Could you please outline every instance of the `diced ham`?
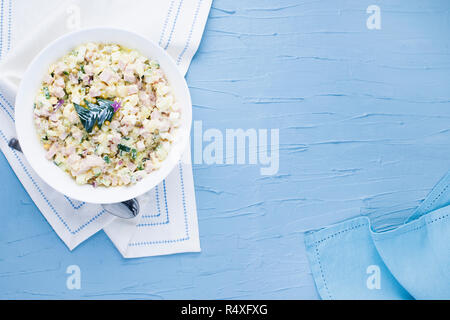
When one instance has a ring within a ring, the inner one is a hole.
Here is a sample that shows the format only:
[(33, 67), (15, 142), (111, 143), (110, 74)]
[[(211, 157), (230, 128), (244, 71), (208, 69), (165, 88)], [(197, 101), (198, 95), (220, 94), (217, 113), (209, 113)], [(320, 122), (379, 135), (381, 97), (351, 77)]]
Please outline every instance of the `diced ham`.
[(109, 68), (107, 68), (99, 75), (99, 79), (109, 84), (118, 81), (119, 77), (116, 73)]
[(65, 131), (61, 133), (59, 137), (61, 140), (65, 140), (67, 138), (68, 134), (68, 133), (69, 132)]
[(74, 95), (73, 93), (72, 98), (72, 103), (81, 104), (81, 100), (82, 101), (80, 96), (78, 95)]
[(155, 109), (151, 114), (151, 120), (156, 120), (160, 119), (161, 114), (160, 114), (159, 110)]
[(142, 62), (138, 61), (134, 64), (134, 70), (138, 75), (142, 76), (144, 72), (144, 64)]
[(47, 84), (49, 84), (49, 85), (53, 83), (54, 79), (55, 78), (51, 77), (52, 76), (48, 74), (46, 75), (45, 76), (43, 81)]
[(137, 120), (135, 116), (129, 115), (126, 116), (125, 115), (121, 121), (121, 124), (127, 126), (133, 126), (135, 125)]
[(138, 96), (141, 103), (145, 106), (149, 106), (149, 95), (142, 91), (139, 91)]
[(127, 65), (124, 71), (124, 73), (133, 74), (134, 74), (135, 70), (135, 66), (132, 64), (128, 64), (130, 65)]
[(73, 84), (78, 84), (78, 79), (76, 75), (72, 73), (69, 76), (69, 81)]
[(50, 148), (46, 154), (46, 158), (49, 160), (51, 160), (54, 156), (56, 153), (58, 149), (58, 146), (55, 142)]
[(104, 165), (104, 161), (101, 157), (93, 155), (89, 155), (83, 160), (83, 164), (90, 167), (97, 167), (102, 166)]
[(90, 80), (90, 76), (86, 74), (84, 74), (81, 78), (81, 79), (85, 84), (89, 84)]
[(51, 114), (49, 118), (49, 120), (56, 122), (58, 121), (61, 115), (62, 114), (58, 113), (55, 112)]
[(145, 138), (146, 138), (150, 136), (150, 132), (146, 129), (145, 128), (141, 128), (139, 131), (139, 135)]
[(165, 132), (169, 131), (170, 127), (171, 126), (169, 121), (165, 120), (163, 120), (162, 122), (161, 120), (160, 129), (159, 127), (160, 131), (161, 132)]
[(83, 159), (79, 161), (81, 161), (80, 168), (77, 173), (77, 174), (81, 174), (89, 170), (94, 167), (101, 167), (105, 165), (105, 163), (103, 159), (101, 157), (93, 155), (88, 155)]
[(65, 92), (64, 92), (63, 88), (56, 86), (52, 86), (50, 90), (50, 93), (58, 98), (63, 98), (65, 96)]
[(60, 77), (61, 78), (59, 78), (54, 82), (54, 86), (61, 87), (59, 88), (63, 88), (65, 87), (65, 83), (64, 79)]
[(96, 87), (91, 87), (89, 91), (89, 96), (92, 97), (96, 97), (100, 95), (101, 93), (100, 89)]
[(64, 154), (65, 156), (69, 156), (69, 157), (74, 155), (80, 157), (76, 154), (75, 153), (76, 149), (75, 146), (66, 146), (64, 150)]
[(55, 74), (59, 74), (63, 73), (64, 70), (65, 72), (66, 67), (67, 67), (64, 62), (60, 62), (58, 63), (57, 63), (54, 70)]
[(126, 60), (125, 62), (123, 59), (120, 59), (118, 62), (118, 66), (121, 71), (125, 70), (127, 66)]
[(129, 131), (129, 128), (127, 126), (123, 126), (120, 128), (120, 132), (124, 135), (128, 135)]
[(120, 143), (121, 139), (120, 137), (116, 136), (114, 136), (111, 140), (114, 145), (116, 145)]
[(88, 64), (84, 66), (84, 70), (86, 75), (91, 76), (94, 74), (94, 69), (92, 65), (90, 64)]
[(110, 125), (111, 128), (115, 130), (119, 127), (120, 123), (116, 120), (113, 120)]
[(138, 92), (138, 88), (137, 85), (131, 85), (127, 86), (127, 91), (129, 95), (134, 94)]
[(133, 115), (137, 114), (139, 110), (137, 107), (132, 107), (134, 108), (130, 108), (129, 111), (130, 114)]
[(129, 162), (127, 165), (128, 169), (132, 172), (138, 167), (132, 162)]
[(42, 109), (41, 107), (40, 114), (41, 116), (48, 117), (51, 115), (50, 110), (49, 112), (48, 108), (44, 107)]
[(122, 177), (121, 175), (121, 179), (124, 184), (129, 184), (131, 180), (130, 178), (131, 177), (127, 175), (123, 175)]
[(113, 72), (109, 69), (105, 69), (99, 76), (99, 79), (107, 83), (109, 82), (113, 75)]
[(81, 157), (77, 154), (75, 153), (73, 153), (68, 157), (67, 162), (69, 165), (72, 165), (76, 163), (81, 160)]
[(149, 98), (151, 103), (154, 104), (156, 102), (156, 98), (155, 93), (151, 90), (152, 91), (148, 92)]
[(136, 81), (136, 76), (135, 78), (134, 74), (130, 73), (125, 73), (124, 76), (124, 80), (130, 83), (135, 83)]
[(72, 137), (75, 139), (80, 141), (82, 139), (83, 135), (82, 131), (75, 127), (74, 128), (78, 130), (76, 130), (72, 129)]
[(151, 161), (146, 161), (145, 164), (145, 169), (147, 173), (149, 173), (153, 171), (154, 167)]

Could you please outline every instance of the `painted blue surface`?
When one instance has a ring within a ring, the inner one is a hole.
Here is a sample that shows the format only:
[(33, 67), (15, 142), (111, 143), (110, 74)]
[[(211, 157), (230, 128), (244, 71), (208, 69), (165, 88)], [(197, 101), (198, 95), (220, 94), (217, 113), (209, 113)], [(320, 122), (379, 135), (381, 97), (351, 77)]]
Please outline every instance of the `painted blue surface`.
[[(276, 176), (261, 176), (256, 165), (194, 165), (194, 172), (202, 253), (124, 260), (102, 231), (70, 253), (38, 211), (2, 155), (0, 159), (0, 200), (3, 205), (0, 211), (0, 298), (207, 298), (318, 298), (305, 255), (302, 232), (360, 215), (369, 215), (380, 229), (396, 224), (416, 207), (450, 166), (450, 49), (450, 3), (446, 1), (301, 1), (215, 0), (211, 11), (202, 43), (187, 75), (194, 106), (194, 120), (203, 120), (203, 129), (280, 128), (280, 170)], [(82, 290), (67, 290), (66, 285), (66, 267), (73, 264), (79, 265), (82, 272)], [(381, 7), (381, 30), (368, 30), (366, 8), (373, 3)]]

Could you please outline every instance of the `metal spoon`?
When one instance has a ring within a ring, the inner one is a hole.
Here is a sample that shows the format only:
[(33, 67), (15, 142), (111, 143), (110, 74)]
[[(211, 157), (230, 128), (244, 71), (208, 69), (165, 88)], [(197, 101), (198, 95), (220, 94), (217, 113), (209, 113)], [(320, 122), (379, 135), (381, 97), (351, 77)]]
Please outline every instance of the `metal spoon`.
[[(134, 218), (138, 216), (140, 212), (140, 206), (138, 200), (135, 198), (117, 203), (105, 204), (101, 204), (104, 210), (114, 216), (124, 219), (129, 219)], [(8, 146), (17, 151), (22, 152), (18, 139), (13, 138), (8, 142)]]

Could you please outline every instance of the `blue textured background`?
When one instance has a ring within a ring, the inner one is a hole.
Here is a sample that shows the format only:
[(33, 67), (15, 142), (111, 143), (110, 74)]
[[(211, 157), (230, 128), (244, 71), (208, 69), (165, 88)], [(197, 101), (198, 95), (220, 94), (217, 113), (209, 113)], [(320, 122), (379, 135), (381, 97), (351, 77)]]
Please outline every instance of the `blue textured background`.
[[(304, 251), (302, 231), (363, 214), (371, 216), (380, 229), (395, 224), (416, 207), (431, 188), (450, 167), (450, 72), (450, 1), (392, 0), (350, 1), (250, 0), (232, 1), (214, 0), (202, 43), (187, 76), (194, 104), (194, 120), (203, 120), (203, 128), (280, 128), (280, 170), (276, 176), (262, 177), (257, 166), (217, 166), (195, 165), (194, 170), (202, 253), (124, 260), (102, 231), (70, 253), (38, 211), (5, 160), (0, 155), (0, 218), (0, 298), (318, 298)], [(82, 290), (66, 290), (66, 267), (72, 264), (80, 265), (82, 272)], [(366, 8), (372, 4), (381, 6), (382, 30), (366, 29)]]

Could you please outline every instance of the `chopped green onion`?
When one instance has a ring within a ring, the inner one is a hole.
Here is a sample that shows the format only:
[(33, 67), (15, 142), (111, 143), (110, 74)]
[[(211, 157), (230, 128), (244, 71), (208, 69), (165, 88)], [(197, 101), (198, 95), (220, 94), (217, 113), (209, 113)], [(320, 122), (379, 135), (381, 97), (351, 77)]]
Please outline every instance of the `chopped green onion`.
[(46, 99), (50, 99), (51, 96), (50, 95), (48, 87), (43, 87), (43, 89)]
[(136, 159), (137, 155), (137, 150), (133, 148), (132, 150), (131, 148), (131, 155), (132, 159)]
[(108, 155), (105, 155), (104, 158), (103, 158), (106, 163), (109, 164), (111, 163), (111, 161)]
[(129, 152), (131, 151), (131, 148), (127, 146), (120, 144), (118, 144), (118, 148), (120, 151)]

